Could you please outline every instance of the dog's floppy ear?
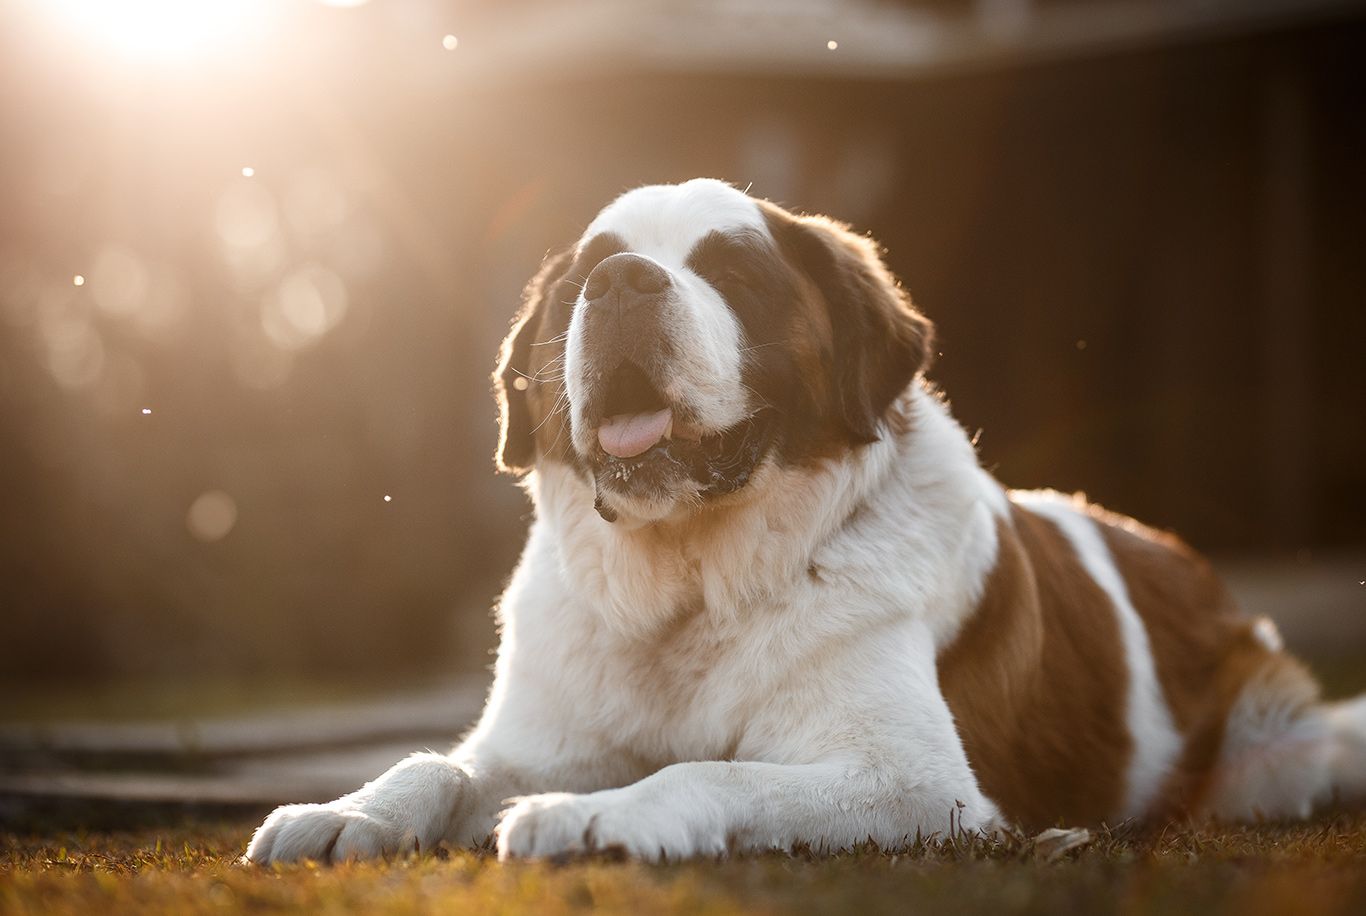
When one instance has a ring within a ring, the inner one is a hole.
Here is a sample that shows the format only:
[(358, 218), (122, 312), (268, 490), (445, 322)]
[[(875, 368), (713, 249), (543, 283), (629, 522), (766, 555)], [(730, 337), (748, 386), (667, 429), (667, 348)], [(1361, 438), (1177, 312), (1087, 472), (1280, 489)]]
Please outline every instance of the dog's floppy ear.
[(854, 443), (869, 443), (878, 439), (878, 427), (892, 402), (931, 361), (934, 324), (919, 312), (885, 265), (875, 242), (855, 233), (842, 223), (816, 216), (795, 216), (768, 204), (769, 223), (820, 292), (829, 311), (832, 351), (831, 382), (838, 419)]
[(495, 460), (500, 471), (520, 474), (530, 469), (535, 459), (535, 430), (530, 401), (530, 386), (536, 383), (531, 370), (531, 347), (540, 331), (548, 300), (573, 261), (574, 251), (570, 248), (548, 256), (524, 290), (522, 306), (501, 346), (499, 361), (493, 379), (500, 416), (500, 438)]

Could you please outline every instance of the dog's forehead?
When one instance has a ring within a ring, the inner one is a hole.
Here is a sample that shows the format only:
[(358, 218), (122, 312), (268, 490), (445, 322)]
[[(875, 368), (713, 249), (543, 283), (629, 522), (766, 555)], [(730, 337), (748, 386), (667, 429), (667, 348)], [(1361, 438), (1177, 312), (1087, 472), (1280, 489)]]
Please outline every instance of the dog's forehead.
[(710, 179), (695, 179), (682, 184), (646, 186), (627, 192), (603, 209), (589, 226), (582, 238), (585, 242), (600, 234), (609, 232), (618, 237), (629, 251), (645, 255), (671, 267), (683, 267), (697, 242), (712, 232), (745, 229), (767, 234), (767, 227), (758, 203), (744, 193), (723, 182)]

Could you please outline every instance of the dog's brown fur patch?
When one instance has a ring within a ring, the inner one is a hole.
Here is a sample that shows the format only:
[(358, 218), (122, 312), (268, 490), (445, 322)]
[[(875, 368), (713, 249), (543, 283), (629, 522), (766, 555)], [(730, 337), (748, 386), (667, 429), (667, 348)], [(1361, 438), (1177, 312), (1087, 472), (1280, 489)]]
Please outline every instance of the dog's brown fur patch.
[(1088, 575), (1066, 539), (1052, 523), (1016, 505), (1009, 521), (998, 522), (999, 557), (976, 613), (939, 657), (939, 679), (973, 768), (985, 793), (1019, 826), (1034, 829), (1058, 823), (1097, 823), (1114, 816), (1121, 807), (1132, 743), (1123, 714), (1127, 686), (1125, 660), (1119, 627), (1108, 597)]
[(1158, 678), (1174, 721), (1185, 742), (1183, 754), (1151, 816), (1155, 819), (1199, 813), (1214, 778), (1228, 714), (1250, 683), (1255, 681), (1287, 696), (1305, 697), (1303, 706), (1317, 697), (1317, 685), (1298, 660), (1269, 646), (1254, 630), (1254, 621), (1243, 616), (1207, 562), (1177, 537), (1144, 526), (1130, 519), (1092, 507), (1091, 514), (1098, 524), (1149, 636)]
[[(1016, 825), (1033, 829), (1056, 823), (1096, 823), (1118, 816), (1134, 742), (1125, 722), (1130, 678), (1112, 602), (1084, 570), (1069, 542), (1046, 520), (1014, 505), (1010, 522), (998, 522), (999, 556), (976, 613), (939, 657), (939, 678), (972, 765), (984, 791)], [(1231, 710), (1253, 683), (1306, 707), (1317, 698), (1315, 681), (1298, 661), (1271, 646), (1255, 631), (1255, 622), (1242, 615), (1206, 561), (1177, 538), (1096, 507), (1089, 507), (1147, 632), (1162, 693), (1183, 742), (1182, 754), (1147, 816), (1154, 821), (1201, 813), (1215, 785), (1225, 726)]]

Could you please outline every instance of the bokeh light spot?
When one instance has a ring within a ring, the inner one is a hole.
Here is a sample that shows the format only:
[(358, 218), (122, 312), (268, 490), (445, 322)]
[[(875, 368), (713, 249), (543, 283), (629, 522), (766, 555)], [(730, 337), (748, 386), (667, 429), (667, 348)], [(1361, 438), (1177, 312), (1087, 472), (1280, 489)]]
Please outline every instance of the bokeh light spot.
[(186, 525), (191, 534), (199, 540), (208, 543), (219, 541), (233, 529), (237, 520), (238, 512), (235, 501), (226, 493), (220, 490), (210, 490), (196, 498), (187, 512)]
[(275, 202), (269, 193), (257, 184), (233, 186), (219, 198), (215, 211), (214, 222), (219, 236), (226, 244), (235, 248), (252, 248), (271, 243), (278, 231), (278, 221)]
[(40, 306), (39, 317), (39, 332), (44, 345), (47, 368), (55, 380), (64, 387), (71, 389), (89, 386), (100, 378), (104, 368), (106, 354), (103, 340), (75, 299), (69, 289), (56, 288), (50, 291)]
[(518, 376), (513, 379), (513, 387), (519, 391), (524, 391), (528, 389), (529, 385), (528, 381), (526, 378)]
[(312, 263), (291, 272), (273, 293), (267, 296), (262, 305), (262, 328), (273, 343), (282, 348), (292, 350), (309, 346), (337, 325), (345, 316), (349, 302), (345, 284), (335, 272)]
[(250, 178), (254, 176), (255, 172), (253, 167), (248, 166), (242, 168), (241, 171), (242, 176), (246, 178)]
[(151, 414), (152, 412), (151, 408), (144, 407), (141, 410), (142, 415), (146, 416)]
[(146, 301), (149, 287), (148, 269), (137, 256), (127, 249), (116, 245), (109, 245), (101, 250), (92, 269), (92, 293), (96, 303), (102, 311), (117, 317), (129, 317)]
[(85, 276), (78, 274), (73, 277), (73, 285), (79, 287), (85, 285)]
[(450, 34), (446, 34), (442, 39), (442, 45), (445, 50), (450, 51), (457, 49), (459, 43), (457, 36)]
[(828, 41), (826, 45), (827, 49), (832, 51), (836, 50), (839, 46), (838, 41), (832, 39)]
[(392, 501), (392, 496), (386, 493), (383, 497), (384, 502), (388, 503)]
[(245, 284), (259, 284), (275, 274), (285, 257), (285, 247), (275, 199), (259, 182), (234, 182), (218, 197), (213, 216), (214, 229), (221, 242), (221, 252), (225, 260), (235, 271), (238, 281)]

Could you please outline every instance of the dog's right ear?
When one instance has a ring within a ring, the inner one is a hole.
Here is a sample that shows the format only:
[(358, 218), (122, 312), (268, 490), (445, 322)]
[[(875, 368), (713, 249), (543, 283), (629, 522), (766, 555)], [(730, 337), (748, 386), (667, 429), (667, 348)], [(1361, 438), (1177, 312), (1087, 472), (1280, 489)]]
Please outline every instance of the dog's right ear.
[(536, 453), (535, 435), (536, 423), (533, 418), (530, 388), (538, 384), (531, 367), (531, 347), (539, 338), (548, 303), (573, 262), (574, 250), (569, 248), (547, 257), (524, 291), (522, 307), (501, 347), (499, 361), (493, 380), (500, 416), (500, 438), (496, 456), (497, 467), (503, 472), (522, 473), (531, 469)]

